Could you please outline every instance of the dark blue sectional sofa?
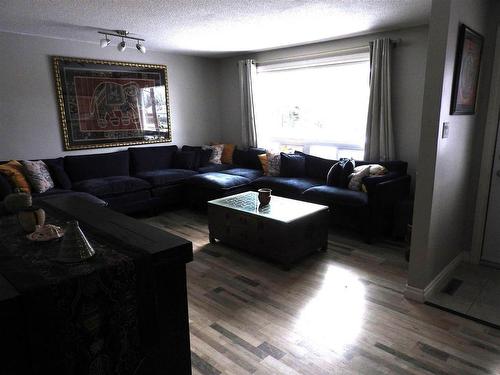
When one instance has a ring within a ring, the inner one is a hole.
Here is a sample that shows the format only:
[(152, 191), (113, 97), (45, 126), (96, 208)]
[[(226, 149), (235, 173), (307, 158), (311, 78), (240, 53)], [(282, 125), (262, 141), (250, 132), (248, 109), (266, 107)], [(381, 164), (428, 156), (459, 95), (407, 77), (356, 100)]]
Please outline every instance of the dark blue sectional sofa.
[[(363, 182), (367, 189), (366, 193), (326, 185), (327, 173), (336, 161), (303, 154), (306, 167), (299, 171), (288, 171), (286, 176), (264, 176), (258, 157), (266, 150), (253, 148), (244, 151), (236, 149), (233, 155), (233, 165), (208, 163), (208, 156), (198, 147), (184, 146), (180, 151), (176, 145), (132, 148), (122, 151), (100, 154), (83, 155), (44, 160), (48, 165), (56, 187), (42, 194), (33, 194), (34, 199), (43, 199), (54, 195), (79, 193), (98, 198), (108, 204), (110, 208), (125, 213), (132, 213), (181, 204), (203, 208), (208, 200), (241, 192), (265, 187), (273, 189), (273, 194), (327, 205), (331, 207), (332, 218), (336, 223), (359, 227), (368, 236), (392, 225), (394, 206), (409, 195), (410, 177), (406, 172), (407, 163), (401, 161), (375, 162), (386, 167), (389, 172), (385, 176), (365, 177)], [(8, 180), (0, 173), (0, 201), (13, 190)], [(368, 161), (356, 161), (356, 165), (368, 164)]]

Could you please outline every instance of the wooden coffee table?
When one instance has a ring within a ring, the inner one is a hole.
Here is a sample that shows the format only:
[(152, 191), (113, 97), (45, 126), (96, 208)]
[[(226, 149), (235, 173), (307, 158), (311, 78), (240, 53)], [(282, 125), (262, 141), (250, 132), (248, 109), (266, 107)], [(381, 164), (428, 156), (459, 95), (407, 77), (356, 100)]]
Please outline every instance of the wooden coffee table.
[(281, 263), (287, 269), (300, 258), (312, 252), (320, 250), (326, 251), (328, 238), (328, 207), (321, 205), (276, 196), (272, 196), (270, 204), (261, 208), (259, 204), (257, 192), (247, 192), (213, 200), (208, 202), (209, 232), (210, 243), (213, 243), (218, 240), (236, 247)]

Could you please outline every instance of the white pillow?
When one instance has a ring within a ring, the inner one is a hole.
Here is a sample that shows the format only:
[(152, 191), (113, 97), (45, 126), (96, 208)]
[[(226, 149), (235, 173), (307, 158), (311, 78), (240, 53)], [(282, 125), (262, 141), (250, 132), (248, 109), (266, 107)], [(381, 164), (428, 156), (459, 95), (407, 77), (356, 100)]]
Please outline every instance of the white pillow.
[(204, 150), (212, 150), (212, 152), (209, 159), (209, 163), (220, 164), (222, 164), (221, 159), (224, 148), (224, 144), (220, 144), (218, 145), (203, 145), (202, 148)]
[(356, 191), (361, 191), (362, 179), (365, 177), (370, 175), (370, 165), (363, 165), (354, 168), (354, 172), (349, 176), (350, 178), (348, 185), (348, 189)]
[(358, 191), (362, 191), (362, 182), (363, 178), (369, 176), (382, 175), (387, 173), (387, 169), (379, 164), (370, 164), (358, 166), (354, 168), (354, 172), (349, 176), (350, 180), (348, 186), (350, 190)]

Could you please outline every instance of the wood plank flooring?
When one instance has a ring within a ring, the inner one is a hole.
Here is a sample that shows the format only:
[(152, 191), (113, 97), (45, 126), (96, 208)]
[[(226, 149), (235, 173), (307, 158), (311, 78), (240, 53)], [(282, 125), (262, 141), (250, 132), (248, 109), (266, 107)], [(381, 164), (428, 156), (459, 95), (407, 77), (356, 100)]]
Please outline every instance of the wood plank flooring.
[(404, 259), (404, 247), (397, 243), (383, 242), (367, 245), (351, 235), (343, 235), (330, 231), (328, 252), (311, 255), (289, 271), (284, 271), (278, 266), (221, 244), (209, 244), (206, 215), (188, 210), (178, 210), (143, 220), (148, 223), (184, 237), (192, 241), (195, 249), (194, 261), (188, 265), (188, 287), (193, 373), (206, 375), (221, 374), (500, 374), (500, 331), (479, 324), (426, 305), (409, 302), (403, 296), (407, 273), (407, 264)]

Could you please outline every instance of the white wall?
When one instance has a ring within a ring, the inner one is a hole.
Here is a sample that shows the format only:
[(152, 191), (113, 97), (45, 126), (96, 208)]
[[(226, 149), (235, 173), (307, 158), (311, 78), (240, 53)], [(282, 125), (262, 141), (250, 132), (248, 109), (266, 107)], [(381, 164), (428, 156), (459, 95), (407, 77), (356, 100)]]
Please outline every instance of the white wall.
[(238, 68), (237, 61), (242, 58), (249, 57), (258, 60), (263, 60), (293, 56), (312, 54), (367, 45), (369, 41), (381, 37), (389, 37), (393, 39), (401, 39), (401, 43), (394, 48), (392, 66), (393, 117), (395, 131), (396, 157), (409, 163), (409, 172), (414, 178), (417, 161), (425, 71), (425, 66), (427, 51), (427, 26), (416, 27), (326, 42), (269, 51), (233, 58), (228, 58), (221, 61), (221, 95), (220, 99), (221, 113), (222, 136), (224, 141), (239, 144), (241, 143), (241, 121)]
[(96, 44), (21, 35), (0, 32), (0, 50), (2, 54), (0, 61), (0, 160), (10, 159), (45, 158), (69, 154), (111, 152), (118, 148), (99, 149), (71, 152), (63, 152), (58, 111), (56, 102), (53, 73), (50, 56), (54, 55), (147, 63), (167, 64), (170, 100), (172, 120), (173, 144), (181, 145), (186, 144), (198, 145), (220, 138), (220, 116), (218, 98), (218, 61), (212, 59), (154, 52), (148, 51), (146, 55), (141, 54), (134, 48), (129, 48), (123, 53), (118, 52), (115, 46), (102, 49)]
[[(480, 154), (475, 138), (482, 133), (483, 115), (487, 108), (483, 93), (487, 88), (489, 69), (485, 69), (489, 58), (482, 59), (479, 97), (476, 115), (461, 116), (449, 114), (450, 108), (455, 57), (460, 23), (464, 23), (483, 35), (487, 35), (489, 0), (440, 0), (433, 1), (429, 31), (429, 39), (421, 129), (412, 240), (409, 278), (408, 285), (422, 290), (456, 257), (470, 246), (474, 196), (473, 189), (477, 183), (476, 168), (474, 164)], [(449, 137), (444, 139), (441, 136), (443, 122), (449, 122)], [(490, 51), (485, 51), (482, 57), (490, 55)]]

